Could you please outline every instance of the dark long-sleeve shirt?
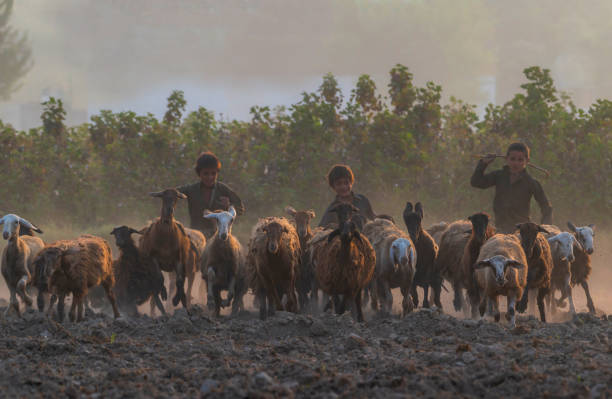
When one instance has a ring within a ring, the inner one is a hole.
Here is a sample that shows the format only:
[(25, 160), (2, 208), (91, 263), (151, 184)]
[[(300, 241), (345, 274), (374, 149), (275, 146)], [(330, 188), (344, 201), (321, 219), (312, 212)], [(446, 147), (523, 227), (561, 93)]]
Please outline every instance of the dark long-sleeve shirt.
[(524, 170), (515, 182), (511, 184), (509, 167), (505, 166), (501, 169), (484, 174), (487, 165), (480, 160), (471, 178), (471, 186), (483, 189), (495, 186), (495, 194), (493, 207), (495, 216), (495, 224), (498, 231), (505, 233), (513, 233), (516, 224), (530, 221), (530, 201), (533, 196), (540, 206), (542, 217), (541, 224), (552, 224), (552, 207), (546, 196), (540, 183), (532, 177)]
[(230, 203), (235, 209), (238, 215), (243, 214), (245, 209), (243, 203), (236, 193), (225, 184), (217, 181), (210, 196), (210, 200), (206, 203), (203, 192), (204, 188), (201, 182), (196, 183), (185, 185), (177, 188), (177, 190), (188, 196), (188, 207), (190, 218), (190, 227), (199, 230), (208, 238), (212, 237), (216, 231), (216, 224), (214, 220), (205, 219), (203, 216), (205, 209), (213, 212), (217, 210), (227, 210), (220, 198), (223, 197), (228, 197)]
[[(374, 220), (375, 216), (370, 203), (368, 199), (364, 195), (351, 193), (352, 197), (352, 204), (359, 209), (359, 214), (364, 218), (366, 222), (369, 221)], [(330, 208), (331, 209), (342, 202), (340, 200), (337, 196), (334, 201), (330, 204), (325, 212), (322, 217), (320, 222), (318, 226), (325, 227), (331, 224), (338, 224), (338, 218), (336, 212), (330, 212)]]

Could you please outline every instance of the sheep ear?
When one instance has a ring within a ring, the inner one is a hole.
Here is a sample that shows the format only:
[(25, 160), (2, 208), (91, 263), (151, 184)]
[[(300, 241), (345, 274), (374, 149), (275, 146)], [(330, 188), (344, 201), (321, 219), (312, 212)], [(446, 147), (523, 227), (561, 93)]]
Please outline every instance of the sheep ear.
[(489, 259), (487, 259), (476, 263), (473, 267), (475, 269), (481, 269), (488, 266), (492, 266), (492, 264)]
[(232, 217), (233, 218), (237, 217), (236, 216), (236, 211), (235, 209), (231, 204), (228, 211)]
[(151, 192), (148, 194), (152, 197), (161, 197), (163, 196), (163, 192), (161, 191), (159, 192)]
[(1, 219), (0, 217), (0, 225), (4, 224), (4, 220), (5, 218), (4, 215)]
[(350, 203), (352, 211), (357, 212), (359, 212), (359, 208), (358, 208), (355, 206), (351, 204)]
[(595, 228), (595, 224), (589, 224), (588, 227), (590, 227), (594, 232)]
[(574, 224), (569, 221), (567, 223), (568, 227), (572, 232), (576, 232), (576, 228)]
[(43, 233), (42, 230), (25, 219), (19, 217), (19, 223), (24, 226), (34, 231), (42, 234)]
[(117, 232), (118, 228), (116, 227), (108, 234), (113, 235), (115, 235)]
[(505, 263), (504, 267), (505, 269), (509, 267), (512, 267), (518, 269), (523, 269), (525, 266), (521, 263), (517, 261), (513, 260), (509, 260)]
[(177, 198), (183, 199), (187, 199), (189, 197), (183, 193), (177, 190)]
[(522, 225), (523, 224), (517, 224), (516, 223), (515, 228), (520, 230), (520, 229)]
[(411, 202), (407, 202), (406, 205), (404, 212), (406, 213), (407, 212), (412, 212), (413, 210), (413, 206)]
[(293, 207), (289, 206), (288, 205), (285, 209), (285, 212), (290, 215), (290, 216), (295, 217), (295, 216), (297, 212)]
[(558, 235), (556, 235), (554, 236), (547, 239), (549, 240), (546, 240), (550, 243), (548, 244), (557, 243), (559, 242), (559, 238)]
[(315, 211), (313, 210), (307, 210), (306, 212), (310, 218), (315, 218), (316, 216)]
[(130, 233), (131, 234), (141, 234), (143, 233), (139, 231), (132, 228), (128, 228), (130, 229), (128, 230)]
[(578, 241), (574, 235), (571, 235), (573, 241), (575, 245), (579, 248), (584, 251), (584, 247), (583, 246), (580, 242), (581, 241)]
[(363, 243), (363, 239), (362, 236), (359, 231), (355, 230), (352, 232), (352, 236), (356, 239)]
[(422, 204), (419, 202), (418, 201), (415, 205), (415, 211), (423, 220), (424, 214), (424, 212)]
[(544, 228), (540, 226), (538, 226), (538, 231), (545, 234), (550, 234), (550, 232)]
[(216, 219), (217, 215), (216, 213), (211, 213), (210, 211), (206, 210), (205, 209), (203, 217), (206, 219)]

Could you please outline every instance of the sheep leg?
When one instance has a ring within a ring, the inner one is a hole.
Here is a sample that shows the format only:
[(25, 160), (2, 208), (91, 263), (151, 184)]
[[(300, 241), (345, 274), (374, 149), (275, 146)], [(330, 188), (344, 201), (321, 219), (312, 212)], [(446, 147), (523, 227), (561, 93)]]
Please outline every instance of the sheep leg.
[(353, 301), (354, 302), (354, 306), (356, 309), (357, 318), (357, 322), (363, 322), (364, 320), (362, 309), (362, 293), (360, 289)]
[(516, 307), (519, 313), (524, 313), (527, 309), (528, 297), (529, 289), (525, 288), (521, 299), (518, 303)]
[(372, 285), (372, 287), (370, 291), (371, 302), (370, 306), (373, 311), (378, 311), (379, 307), (379, 295), (380, 297), (382, 291), (380, 279), (375, 279)]
[(411, 289), (411, 293), (415, 309), (416, 308), (418, 308), (419, 301), (418, 297), (417, 286), (415, 282), (413, 282)]
[(52, 294), (49, 300), (49, 306), (47, 310), (47, 317), (48, 317), (52, 316), (53, 308), (53, 306), (58, 299), (57, 295), (53, 294)]
[(441, 303), (442, 278), (439, 276), (435, 276), (434, 279), (434, 283), (432, 284), (432, 288), (433, 304), (440, 309), (444, 308), (443, 307)]
[[(466, 293), (470, 303), (471, 311), (471, 318), (476, 319), (478, 315), (478, 306), (481, 301), (480, 300), (479, 290), (473, 287), (466, 290), (467, 291)], [(459, 292), (459, 296), (461, 297), (463, 296), (460, 290)]]
[(507, 297), (507, 312), (506, 317), (507, 319), (510, 323), (511, 328), (515, 328), (516, 326), (516, 318), (515, 305), (516, 299), (515, 295), (512, 295)]
[(15, 289), (10, 287), (9, 288), (10, 294), (10, 298), (9, 305), (6, 311), (5, 312), (5, 316), (9, 316), (11, 309), (15, 310), (17, 316), (20, 316), (19, 305), (17, 298)]
[(194, 282), (194, 275), (189, 275), (191, 276), (187, 276), (187, 284), (188, 284), (186, 297), (187, 305), (189, 305), (191, 304), (192, 296), (191, 296), (193, 284)]
[(423, 302), (422, 307), (424, 308), (428, 308), (430, 307), (429, 300), (429, 284), (426, 283), (423, 287)]
[(587, 305), (590, 313), (595, 314), (595, 309), (588, 285), (588, 283), (585, 279), (585, 281), (581, 282), (581, 286), (582, 286), (585, 292), (587, 300)]
[(220, 313), (221, 305), (221, 294), (219, 286), (215, 284), (216, 285), (213, 285), (214, 308), (214, 313), (215, 317), (219, 317)]
[(77, 297), (73, 292), (73, 296), (71, 305), (69, 313), (69, 319), (71, 322), (75, 322), (76, 318), (76, 310), (78, 301)]
[(484, 318), (485, 313), (487, 304), (487, 297), (483, 295), (481, 298), (478, 309), (479, 309), (479, 311), (481, 319)]
[(528, 301), (528, 313), (530, 314), (534, 314), (535, 316), (535, 306), (537, 302), (537, 297), (539, 294), (539, 289), (537, 290), (530, 290), (530, 294), (529, 292), (530, 297)]
[(32, 300), (26, 291), (26, 288), (29, 277), (28, 275), (23, 275), (17, 284), (17, 292), (22, 299), (25, 303), (27, 308), (31, 307), (33, 302)]
[(185, 265), (180, 261), (176, 266), (176, 293), (172, 301), (174, 306), (178, 306), (179, 302), (183, 305), (184, 308), (187, 308), (186, 296), (184, 288), (185, 278)]
[(45, 300), (45, 298), (46, 294), (40, 291), (39, 291), (37, 295), (37, 307), (39, 311), (40, 312), (44, 312)]
[(541, 321), (546, 322), (545, 308), (544, 303), (544, 298), (547, 294), (549, 290), (546, 288), (539, 288), (537, 294), (537, 303)]
[(87, 300), (83, 298), (81, 298), (78, 303), (77, 320), (77, 322), (80, 322), (84, 320), (84, 302)]
[(453, 283), (453, 288), (454, 294), (453, 305), (456, 312), (458, 312), (462, 310), (464, 306), (463, 299), (462, 289), (462, 285), (458, 283)]
[(389, 314), (391, 309), (392, 303), (392, 296), (388, 281), (385, 279), (380, 279), (382, 280), (380, 284), (381, 288), (380, 297), (381, 307), (381, 311), (386, 314)]
[(344, 303), (344, 298), (341, 299), (339, 295), (333, 295), (332, 298), (333, 298), (334, 308), (336, 314), (343, 314), (345, 310)]
[(573, 299), (572, 290), (571, 286), (568, 285), (566, 288), (567, 295), (569, 302), (569, 309), (570, 313), (575, 314), (576, 312), (576, 311)]
[(59, 295), (58, 299), (57, 310), (57, 318), (59, 323), (62, 323), (64, 318), (65, 298), (66, 294), (61, 294), (63, 295)]
[(106, 295), (112, 307), (114, 316), (115, 319), (120, 317), (120, 313), (119, 313), (114, 292), (112, 288), (111, 281), (107, 280), (103, 281), (102, 285), (106, 293)]
[(235, 295), (235, 292), (236, 280), (234, 276), (232, 276), (228, 285), (228, 291), (227, 298), (222, 301), (221, 306), (223, 307), (229, 307)]
[(413, 311), (414, 307), (412, 300), (409, 295), (409, 291), (407, 287), (401, 287), (400, 290), (403, 296), (402, 306), (402, 310), (403, 312), (402, 317), (404, 317), (409, 313)]
[(214, 269), (213, 267), (209, 267), (207, 271), (207, 306), (209, 310), (213, 310), (216, 306), (214, 298), (214, 282), (216, 278), (216, 274)]
[(259, 302), (259, 315), (261, 320), (265, 320), (267, 316), (266, 301), (267, 295), (264, 289), (260, 287), (256, 292), (257, 297)]
[[(153, 295), (152, 299), (157, 307), (160, 311), (162, 315), (165, 315), (166, 313), (162, 302), (158, 294), (154, 294), (156, 295)], [(155, 308), (152, 305), (151, 310), (151, 311), (153, 317), (153, 312)]]

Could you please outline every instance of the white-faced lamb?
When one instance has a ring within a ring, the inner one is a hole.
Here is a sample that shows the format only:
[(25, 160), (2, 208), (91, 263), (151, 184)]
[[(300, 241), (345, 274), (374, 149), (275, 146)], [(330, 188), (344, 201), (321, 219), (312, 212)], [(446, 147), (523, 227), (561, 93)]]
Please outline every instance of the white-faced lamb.
[(380, 301), (381, 310), (387, 314), (391, 311), (393, 299), (391, 289), (399, 287), (403, 296), (402, 311), (403, 317), (413, 310), (414, 304), (410, 295), (417, 262), (417, 254), (410, 237), (389, 220), (383, 219), (375, 219), (364, 226), (363, 232), (375, 250), (376, 258), (376, 265), (373, 279), (371, 283), (372, 307), (375, 308)]
[(433, 288), (435, 305), (441, 308), (440, 294), (442, 282), (440, 278), (436, 279), (434, 273), (434, 264), (438, 251), (438, 247), (433, 238), (422, 228), (422, 220), (424, 216), (422, 203), (418, 202), (413, 206), (411, 202), (407, 202), (406, 206), (403, 212), (403, 218), (409, 234), (418, 255), (417, 257), (416, 270), (413, 282), (412, 293), (413, 300), (415, 307), (419, 305), (417, 287), (422, 287), (424, 292), (423, 301), (423, 307), (428, 309), (429, 305), (428, 293), (430, 285)]
[[(338, 214), (339, 228), (325, 235), (323, 239), (314, 244), (312, 257), (315, 270), (315, 275), (321, 290), (334, 298), (336, 313), (342, 313), (350, 306), (353, 316), (359, 322), (363, 321), (363, 316), (361, 304), (362, 297), (361, 292), (370, 282), (374, 273), (376, 262), (375, 251), (367, 238), (359, 232), (356, 222), (350, 218), (358, 210), (351, 204), (341, 203), (332, 210)], [(310, 241), (315, 241), (316, 236)], [(342, 301), (338, 300), (342, 295)]]
[[(236, 314), (243, 306), (243, 297), (246, 291), (243, 253), (241, 245), (237, 239), (231, 232), (232, 226), (236, 216), (236, 212), (233, 206), (230, 206), (229, 211), (220, 211), (213, 213), (205, 212), (204, 218), (216, 221), (217, 229), (215, 233), (209, 240), (202, 258), (201, 266), (202, 278), (207, 281), (207, 304), (210, 309), (214, 309), (215, 315), (219, 316), (221, 307), (232, 305), (232, 314)], [(227, 298), (222, 301), (221, 290), (228, 290)]]
[(129, 313), (133, 315), (137, 314), (137, 306), (151, 300), (158, 307), (162, 314), (166, 313), (160, 298), (166, 301), (167, 295), (163, 274), (157, 265), (150, 259), (140, 253), (132, 238), (131, 234), (140, 234), (140, 232), (127, 226), (121, 226), (113, 229), (110, 234), (114, 236), (119, 250), (119, 257), (113, 264), (115, 275), (115, 289), (116, 297), (119, 307), (126, 308)]
[(176, 293), (172, 299), (173, 306), (177, 306), (180, 301), (186, 309), (188, 305), (184, 284), (187, 275), (195, 275), (195, 260), (192, 253), (192, 244), (182, 224), (174, 219), (174, 210), (177, 200), (186, 198), (186, 196), (175, 189), (167, 189), (161, 192), (149, 193), (153, 197), (162, 198), (161, 216), (145, 229), (141, 238), (139, 248), (145, 256), (152, 259), (163, 271), (176, 273)]
[(481, 248), (479, 256), (475, 265), (474, 276), (479, 290), (480, 302), (480, 315), (484, 316), (488, 300), (493, 306), (495, 320), (499, 321), (500, 317), (498, 299), (499, 295), (507, 297), (507, 312), (506, 317), (513, 329), (516, 324), (516, 303), (522, 296), (527, 284), (527, 278), (528, 268), (525, 254), (518, 237), (514, 235), (497, 234), (487, 240)]
[(20, 236), (20, 227), (22, 226), (42, 234), (42, 230), (32, 224), (28, 221), (14, 214), (8, 214), (0, 219), (0, 224), (3, 224), (3, 238), (8, 241), (7, 245), (2, 252), (1, 269), (4, 278), (10, 293), (10, 302), (6, 311), (7, 315), (12, 309), (20, 316), (19, 304), (17, 297), (17, 293), (28, 308), (33, 302), (26, 291), (27, 286), (30, 285), (32, 275), (34, 271), (32, 267), (32, 262), (39, 251), (43, 248), (44, 244), (40, 238), (26, 235)]
[(64, 311), (64, 300), (67, 295), (72, 294), (73, 298), (70, 313), (70, 320), (83, 321), (83, 310), (84, 300), (90, 288), (98, 285), (102, 285), (111, 304), (115, 318), (120, 316), (116, 303), (113, 289), (115, 281), (112, 266), (111, 250), (107, 242), (101, 238), (89, 235), (84, 235), (75, 240), (67, 240), (47, 245), (37, 255), (33, 264), (36, 275), (36, 285), (39, 290), (39, 310), (42, 311), (40, 298), (47, 290), (58, 297), (57, 313), (59, 321), (63, 321)]
[[(557, 305), (563, 305), (563, 298), (569, 298), (570, 313), (576, 313), (571, 288), (571, 263), (575, 261), (574, 251), (574, 247), (578, 247), (581, 245), (576, 239), (574, 235), (568, 232), (560, 232), (551, 236), (550, 232), (548, 240), (551, 250), (554, 265), (551, 275), (551, 289), (548, 298), (549, 308), (552, 313), (556, 312)], [(559, 290), (562, 296), (558, 303), (554, 298), (554, 294), (555, 290)], [(547, 231), (557, 232), (558, 230), (552, 230), (551, 226), (547, 226)]]
[[(250, 285), (253, 289), (259, 303), (261, 320), (273, 314), (275, 310), (297, 311), (297, 300), (295, 292), (295, 281), (300, 258), (300, 244), (298, 235), (294, 227), (286, 218), (278, 217), (268, 217), (259, 220), (253, 229), (248, 247), (247, 264)], [(283, 297), (286, 297), (286, 303), (283, 304)]]
[(544, 298), (550, 291), (551, 275), (554, 264), (549, 243), (543, 234), (550, 234), (547, 230), (540, 226), (531, 222), (517, 224), (522, 247), (525, 253), (528, 263), (527, 288), (524, 292), (523, 296), (516, 309), (522, 313), (527, 309), (528, 291), (537, 289), (537, 302), (541, 321), (546, 322), (544, 303)]

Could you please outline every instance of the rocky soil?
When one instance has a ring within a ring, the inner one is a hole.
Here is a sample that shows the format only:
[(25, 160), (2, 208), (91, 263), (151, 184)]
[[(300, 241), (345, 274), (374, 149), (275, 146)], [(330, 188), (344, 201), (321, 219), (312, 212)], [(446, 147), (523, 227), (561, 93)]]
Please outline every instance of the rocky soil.
[(603, 398), (612, 396), (612, 316), (581, 313), (564, 322), (544, 324), (531, 317), (519, 317), (516, 330), (510, 330), (506, 324), (486, 321), (461, 320), (434, 310), (420, 310), (403, 319), (370, 315), (365, 323), (354, 323), (349, 314), (338, 316), (327, 313), (315, 316), (279, 312), (266, 321), (260, 321), (255, 311), (246, 312), (235, 318), (224, 316), (213, 320), (201, 306), (194, 305), (190, 315), (180, 308), (172, 316), (113, 319), (105, 314), (89, 314), (86, 321), (77, 324), (66, 321), (61, 325), (30, 309), (21, 319), (4, 316), (4, 308), (0, 307), (0, 389), (3, 397), (142, 397), (153, 398), (176, 397), (317, 397), (321, 398), (464, 397), (580, 397)]

